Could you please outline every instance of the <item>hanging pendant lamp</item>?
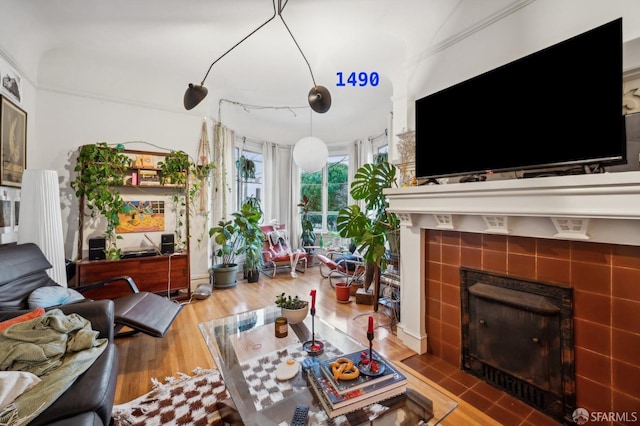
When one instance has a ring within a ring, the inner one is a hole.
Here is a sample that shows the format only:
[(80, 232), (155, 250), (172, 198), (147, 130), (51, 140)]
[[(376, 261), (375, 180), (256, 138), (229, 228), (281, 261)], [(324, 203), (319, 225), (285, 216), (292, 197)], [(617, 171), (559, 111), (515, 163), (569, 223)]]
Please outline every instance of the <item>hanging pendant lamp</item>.
[(292, 33), (289, 29), (282, 15), (285, 6), (288, 1), (278, 0), (278, 7), (276, 8), (276, 0), (272, 0), (274, 12), (271, 17), (224, 53), (211, 64), (204, 77), (199, 85), (189, 84), (184, 96), (183, 102), (186, 109), (190, 110), (196, 106), (207, 96), (208, 90), (204, 87), (204, 83), (214, 64), (215, 64), (236, 47), (272, 20), (278, 15), (286, 28), (308, 66), (311, 76), (313, 82), (313, 86), (308, 95), (308, 102), (313, 111), (320, 113), (325, 113), (330, 109), (331, 103), (331, 95), (327, 88), (317, 85), (309, 63), (307, 59)]
[(296, 165), (303, 171), (311, 173), (321, 170), (326, 164), (328, 157), (328, 149), (324, 141), (319, 138), (312, 136), (302, 137), (294, 146), (293, 151), (293, 159)]

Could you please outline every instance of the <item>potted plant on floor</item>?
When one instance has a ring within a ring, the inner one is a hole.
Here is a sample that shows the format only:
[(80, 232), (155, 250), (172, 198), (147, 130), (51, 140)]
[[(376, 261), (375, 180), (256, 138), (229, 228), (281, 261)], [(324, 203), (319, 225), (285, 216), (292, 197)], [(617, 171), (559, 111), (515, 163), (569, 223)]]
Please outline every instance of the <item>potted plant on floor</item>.
[(303, 247), (311, 246), (315, 246), (316, 236), (314, 230), (312, 221), (309, 218), (309, 204), (310, 200), (307, 195), (303, 195), (301, 202), (296, 206), (301, 207), (301, 219), (302, 231), (301, 238)]
[(386, 160), (375, 164), (369, 163), (364, 165), (356, 171), (351, 187), (351, 195), (354, 200), (363, 200), (365, 204), (363, 211), (358, 205), (351, 205), (339, 211), (337, 219), (337, 229), (342, 237), (349, 238), (355, 243), (367, 266), (364, 289), (368, 290), (371, 284), (379, 272), (385, 270), (388, 262), (387, 249), (389, 235), (398, 235), (400, 221), (396, 214), (388, 211), (388, 200), (382, 191), (397, 184), (396, 179), (396, 168)]
[(230, 287), (236, 284), (239, 266), (236, 260), (237, 256), (248, 254), (251, 269), (258, 270), (259, 257), (261, 253), (263, 239), (261, 230), (258, 224), (262, 216), (261, 208), (255, 206), (255, 202), (248, 200), (243, 203), (239, 211), (232, 213), (232, 219), (226, 220), (220, 220), (217, 226), (210, 228), (209, 235), (213, 240), (217, 248), (214, 253), (219, 262), (213, 265), (212, 272), (214, 276), (214, 287)]
[(286, 295), (284, 292), (277, 297), (275, 302), (277, 306), (281, 308), (282, 315), (287, 318), (289, 324), (295, 324), (303, 321), (306, 317), (308, 313), (309, 307), (308, 301), (300, 299), (297, 295), (293, 297), (290, 295)]
[(240, 235), (239, 228), (233, 219), (227, 220), (222, 219), (218, 223), (218, 225), (209, 229), (209, 235), (213, 240), (215, 245), (214, 252), (214, 257), (217, 262), (213, 264), (211, 271), (213, 278), (213, 286), (219, 288), (225, 288), (235, 286), (237, 279), (238, 265), (235, 260), (241, 248), (242, 239)]
[(257, 282), (259, 279), (260, 267), (262, 264), (262, 251), (264, 238), (263, 233), (259, 225), (262, 218), (262, 212), (259, 199), (252, 197), (248, 197), (243, 203), (236, 219), (242, 237), (244, 241), (244, 252), (245, 256), (244, 265), (244, 273), (249, 283)]

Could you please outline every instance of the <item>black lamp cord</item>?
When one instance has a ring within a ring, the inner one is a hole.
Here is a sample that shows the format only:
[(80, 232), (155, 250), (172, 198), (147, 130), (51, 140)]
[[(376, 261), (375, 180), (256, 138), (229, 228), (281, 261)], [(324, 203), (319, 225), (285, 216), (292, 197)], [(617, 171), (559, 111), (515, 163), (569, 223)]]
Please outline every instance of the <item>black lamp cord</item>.
[(201, 83), (201, 87), (205, 81), (213, 66), (214, 65), (231, 51), (264, 26), (276, 17), (276, 11), (275, 0), (273, 0), (273, 5), (274, 11), (272, 16), (266, 21), (234, 45), (213, 62), (210, 66)]
[(275, 0), (273, 0), (273, 14), (271, 17), (234, 45), (219, 57), (211, 64), (200, 84), (202, 87), (211, 70), (214, 65), (225, 56), (248, 38), (263, 27), (268, 23), (275, 18), (276, 14), (279, 16), (306, 63), (309, 69), (313, 82), (314, 88), (318, 88), (310, 65), (307, 59), (284, 19), (282, 13), (288, 2), (288, 0), (278, 0), (278, 6), (276, 10)]

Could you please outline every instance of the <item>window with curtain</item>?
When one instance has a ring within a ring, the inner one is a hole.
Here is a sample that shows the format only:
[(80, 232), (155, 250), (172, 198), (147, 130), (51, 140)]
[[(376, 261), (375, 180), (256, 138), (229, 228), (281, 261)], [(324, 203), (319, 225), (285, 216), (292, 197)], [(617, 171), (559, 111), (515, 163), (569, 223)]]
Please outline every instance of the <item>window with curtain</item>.
[[(245, 149), (236, 148), (234, 152), (234, 157), (236, 166), (235, 173), (237, 196), (238, 204), (242, 203), (245, 199), (252, 196), (261, 201), (263, 176), (263, 157), (261, 152), (255, 152)], [(236, 206), (237, 211), (240, 206)]]
[(330, 156), (325, 167), (321, 170), (316, 172), (301, 172), (301, 200), (304, 195), (310, 198), (309, 207), (309, 218), (313, 224), (314, 228), (318, 233), (323, 232), (336, 232), (336, 222), (339, 209), (348, 206), (348, 195), (349, 191), (348, 176), (348, 166), (349, 158), (346, 154), (337, 156)]

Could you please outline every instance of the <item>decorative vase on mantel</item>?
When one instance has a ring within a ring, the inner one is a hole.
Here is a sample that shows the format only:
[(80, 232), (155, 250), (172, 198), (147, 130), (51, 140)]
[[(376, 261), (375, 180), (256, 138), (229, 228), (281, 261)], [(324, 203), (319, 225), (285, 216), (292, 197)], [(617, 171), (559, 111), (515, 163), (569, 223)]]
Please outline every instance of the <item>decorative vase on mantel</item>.
[(399, 157), (398, 160), (397, 165), (400, 171), (400, 181), (399, 183), (401, 187), (411, 186), (413, 183), (413, 179), (415, 176), (415, 131), (408, 131), (395, 135), (400, 139), (397, 145), (397, 149)]

